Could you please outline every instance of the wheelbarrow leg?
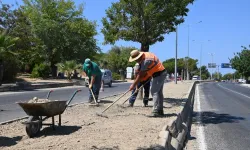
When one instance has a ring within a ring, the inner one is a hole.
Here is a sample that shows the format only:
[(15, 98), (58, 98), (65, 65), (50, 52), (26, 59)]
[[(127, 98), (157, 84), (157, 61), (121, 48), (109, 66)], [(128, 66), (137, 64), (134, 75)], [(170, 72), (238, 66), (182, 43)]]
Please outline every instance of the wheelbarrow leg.
[(61, 114), (59, 114), (59, 126), (61, 126)]
[(52, 118), (52, 126), (53, 130), (55, 130), (55, 126), (54, 119), (54, 115)]

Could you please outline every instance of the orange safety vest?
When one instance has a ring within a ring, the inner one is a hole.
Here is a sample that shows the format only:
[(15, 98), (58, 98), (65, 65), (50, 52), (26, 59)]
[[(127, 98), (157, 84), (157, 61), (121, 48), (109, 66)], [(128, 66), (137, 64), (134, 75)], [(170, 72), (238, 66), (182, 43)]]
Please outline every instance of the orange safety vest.
[(152, 63), (148, 66), (146, 74), (141, 80), (141, 81), (145, 81), (149, 79), (149, 78), (153, 76), (154, 73), (159, 72), (164, 70), (165, 68), (158, 58), (152, 53), (148, 52), (144, 52), (144, 60), (152, 60)]

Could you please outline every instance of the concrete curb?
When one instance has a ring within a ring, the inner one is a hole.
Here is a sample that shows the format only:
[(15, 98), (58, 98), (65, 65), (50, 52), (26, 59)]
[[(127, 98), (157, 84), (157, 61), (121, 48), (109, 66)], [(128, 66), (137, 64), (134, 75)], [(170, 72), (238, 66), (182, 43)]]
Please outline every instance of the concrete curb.
[(30, 85), (26, 84), (28, 85), (17, 85), (5, 87), (0, 87), (0, 92), (13, 91), (28, 90), (40, 89), (47, 88), (65, 87), (66, 86), (72, 86), (76, 83), (51, 83), (49, 84), (44, 84)]
[(189, 134), (191, 130), (192, 119), (193, 109), (194, 100), (196, 84), (206, 82), (212, 82), (210, 81), (195, 81), (190, 88), (188, 98), (181, 112), (181, 113), (178, 114), (176, 120), (174, 120), (169, 124), (165, 125), (162, 130), (159, 134), (159, 144), (167, 150), (180, 150), (184, 148), (188, 138)]
[[(21, 120), (26, 119), (30, 116), (25, 116), (23, 117), (22, 117), (10, 120), (2, 122), (0, 122), (0, 125), (3, 125), (18, 121)], [(120, 93), (116, 94), (104, 97), (100, 98), (100, 100), (103, 99), (112, 97), (117, 96), (122, 94), (124, 93)], [(69, 105), (68, 107), (73, 107), (81, 104), (85, 104), (87, 102), (80, 102), (82, 103), (77, 103)]]

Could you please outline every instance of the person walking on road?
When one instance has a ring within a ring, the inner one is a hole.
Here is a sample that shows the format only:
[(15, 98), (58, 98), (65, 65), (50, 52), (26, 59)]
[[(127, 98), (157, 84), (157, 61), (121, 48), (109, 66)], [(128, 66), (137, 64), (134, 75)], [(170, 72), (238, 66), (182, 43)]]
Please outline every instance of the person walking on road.
[(152, 53), (148, 52), (141, 52), (137, 50), (133, 50), (130, 54), (129, 62), (131, 62), (135, 61), (140, 64), (140, 70), (136, 78), (132, 84), (129, 89), (131, 92), (138, 84), (138, 83), (146, 77), (152, 77), (153, 79), (152, 83), (151, 92), (153, 99), (153, 106), (152, 117), (159, 117), (164, 116), (163, 107), (163, 100), (164, 98), (163, 93), (163, 89), (164, 83), (167, 73), (166, 69), (157, 57), (157, 56)]
[(93, 103), (94, 101), (94, 99), (92, 95), (91, 90), (93, 91), (95, 98), (97, 101), (98, 103), (99, 92), (101, 87), (102, 75), (101, 71), (99, 67), (96, 63), (92, 61), (88, 58), (86, 59), (85, 60), (85, 61), (83, 65), (83, 70), (89, 78), (89, 103)]
[[(132, 95), (134, 96), (131, 96), (130, 100), (129, 98), (129, 105), (127, 106), (132, 107), (133, 107), (135, 101), (139, 91), (136, 90), (138, 89), (142, 86), (144, 86), (143, 89), (144, 87), (144, 92), (143, 103), (145, 108), (148, 104), (149, 99), (150, 83), (151, 77), (145, 77), (144, 80), (140, 80), (140, 81), (137, 85), (137, 87), (132, 90)], [(140, 64), (138, 63), (137, 62), (134, 68), (135, 72), (134, 75), (135, 73), (135, 78), (136, 78), (140, 70)]]

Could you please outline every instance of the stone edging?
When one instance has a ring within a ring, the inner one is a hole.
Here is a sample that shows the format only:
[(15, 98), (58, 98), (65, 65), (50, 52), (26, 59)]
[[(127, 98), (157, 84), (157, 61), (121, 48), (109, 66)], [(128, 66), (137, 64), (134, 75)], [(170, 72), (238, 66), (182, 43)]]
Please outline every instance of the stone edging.
[(196, 84), (204, 82), (212, 82), (210, 81), (195, 81), (190, 88), (188, 98), (181, 112), (181, 113), (178, 114), (176, 119), (174, 120), (169, 124), (165, 125), (159, 134), (159, 145), (163, 147), (167, 150), (179, 150), (183, 149), (187, 141), (187, 138), (190, 132), (191, 128), (192, 121), (193, 107), (194, 102), (195, 90)]

